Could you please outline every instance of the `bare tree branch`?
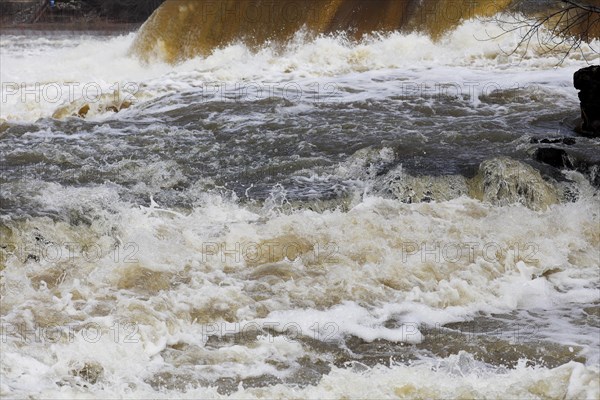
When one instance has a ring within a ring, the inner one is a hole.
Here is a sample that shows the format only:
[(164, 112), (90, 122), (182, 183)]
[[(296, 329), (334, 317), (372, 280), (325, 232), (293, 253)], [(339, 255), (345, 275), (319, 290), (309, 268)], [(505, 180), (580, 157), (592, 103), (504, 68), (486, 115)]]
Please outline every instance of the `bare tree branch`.
[(584, 60), (589, 61), (583, 47), (584, 43), (595, 54), (599, 54), (599, 49), (592, 48), (591, 43), (595, 39), (600, 39), (600, 7), (586, 2), (570, 0), (551, 0), (546, 10), (533, 13), (525, 14), (523, 10), (517, 8), (512, 10), (504, 16), (495, 16), (487, 20), (498, 24), (502, 30), (500, 34), (492, 35), (487, 32), (487, 40), (496, 39), (510, 33), (518, 32), (520, 37), (516, 46), (509, 51), (502, 50), (508, 57), (522, 51), (520, 58), (521, 62), (528, 54), (532, 41), (537, 44), (542, 55), (551, 54), (563, 54), (557, 65), (561, 65), (572, 52), (579, 52)]

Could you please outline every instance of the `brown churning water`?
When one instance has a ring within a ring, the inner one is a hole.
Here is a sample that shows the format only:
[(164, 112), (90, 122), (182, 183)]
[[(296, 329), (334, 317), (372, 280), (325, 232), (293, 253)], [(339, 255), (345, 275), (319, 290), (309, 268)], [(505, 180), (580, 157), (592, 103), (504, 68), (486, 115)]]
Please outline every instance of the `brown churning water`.
[(600, 141), (578, 136), (560, 122), (579, 114), (577, 93), (572, 86), (572, 73), (598, 57), (594, 40), (561, 61), (562, 54), (547, 54), (537, 45), (508, 54), (521, 39), (518, 31), (484, 41), (503, 31), (496, 22), (508, 2), (425, 1), (167, 1), (137, 33), (109, 38), (83, 35), (0, 35), (2, 98), (0, 117), (0, 398), (391, 398), (600, 399), (600, 201), (597, 170), (561, 170), (539, 163), (533, 155), (541, 147), (563, 148), (572, 155), (600, 166)]
[(304, 29), (311, 34), (321, 34), (344, 32), (350, 37), (357, 39), (366, 34), (399, 30), (426, 32), (435, 38), (466, 20), (479, 16), (489, 17), (501, 12), (510, 4), (511, 0), (481, 0), (466, 2), (459, 2), (451, 0), (433, 0), (425, 2), (418, 0), (316, 0), (303, 1), (293, 0), (228, 0), (217, 2), (210, 0), (167, 0), (148, 20), (141, 29), (133, 46), (133, 51), (143, 58), (149, 59), (154, 54), (171, 63), (210, 52), (213, 48), (225, 45), (237, 40), (243, 40), (246, 45), (257, 46), (267, 41), (283, 42), (290, 39), (299, 30)]

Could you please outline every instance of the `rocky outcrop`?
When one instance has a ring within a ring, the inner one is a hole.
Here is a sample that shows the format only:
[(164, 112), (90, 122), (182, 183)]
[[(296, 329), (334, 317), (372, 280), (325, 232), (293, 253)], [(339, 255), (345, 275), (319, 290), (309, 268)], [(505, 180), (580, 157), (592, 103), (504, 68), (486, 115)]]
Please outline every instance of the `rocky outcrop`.
[(406, 203), (431, 202), (447, 201), (468, 194), (469, 191), (467, 181), (463, 176), (457, 175), (423, 176), (413, 176), (406, 173), (400, 167), (390, 171), (387, 175), (376, 178), (373, 189), (377, 193), (386, 196), (390, 196)]
[(131, 107), (133, 105), (132, 101), (122, 98), (119, 93), (115, 94), (110, 94), (101, 96), (98, 101), (88, 102), (83, 99), (79, 99), (61, 106), (54, 111), (52, 118), (59, 119), (63, 119), (69, 117), (76, 117), (85, 118), (93, 115), (97, 115), (109, 112), (118, 112)]
[(458, 175), (434, 175), (416, 174), (406, 171), (402, 164), (402, 158), (391, 148), (378, 149), (369, 147), (359, 150), (351, 156), (347, 162), (338, 169), (338, 175), (348, 179), (359, 179), (369, 183), (373, 194), (384, 197), (397, 199), (405, 203), (434, 202), (448, 201), (468, 194), (469, 190), (466, 177)]
[(552, 169), (543, 171), (554, 179), (560, 180), (570, 180), (563, 174), (564, 170), (576, 171), (584, 175), (593, 187), (600, 188), (600, 155), (596, 152), (587, 148), (586, 143), (586, 139), (580, 139), (584, 142), (578, 146), (574, 146), (577, 142), (572, 137), (565, 137), (563, 138), (555, 138), (531, 139), (530, 144), (542, 144), (542, 146), (532, 149), (531, 153), (534, 160), (544, 165), (552, 167)]
[(538, 161), (556, 168), (561, 169), (574, 169), (573, 164), (567, 152), (563, 149), (552, 147), (541, 147), (536, 149), (534, 153), (534, 158)]
[(579, 90), (579, 95), (582, 121), (578, 131), (585, 136), (600, 137), (600, 66), (597, 65), (584, 68), (577, 71), (574, 75), (574, 87)]
[[(481, 162), (477, 175), (470, 180), (458, 175), (436, 176), (412, 176), (404, 172), (401, 166), (393, 169), (385, 174), (377, 177), (374, 182), (373, 188), (376, 193), (394, 198), (406, 203), (441, 201), (447, 201), (465, 195), (499, 206), (511, 205), (519, 203), (534, 210), (542, 210), (554, 204), (560, 203), (563, 197), (558, 187), (544, 179), (539, 171), (529, 165), (507, 157), (499, 157)], [(568, 158), (562, 159), (563, 154), (556, 154), (555, 161), (568, 162)]]
[(532, 209), (544, 209), (553, 204), (559, 203), (560, 197), (557, 189), (543, 179), (539, 171), (528, 165), (507, 157), (499, 157), (482, 162), (477, 175), (470, 181), (470, 196), (500, 206), (520, 203)]
[(576, 139), (571, 137), (564, 137), (560, 138), (541, 138), (543, 139), (535, 138), (530, 139), (530, 143), (535, 144), (562, 144), (570, 146), (576, 144)]

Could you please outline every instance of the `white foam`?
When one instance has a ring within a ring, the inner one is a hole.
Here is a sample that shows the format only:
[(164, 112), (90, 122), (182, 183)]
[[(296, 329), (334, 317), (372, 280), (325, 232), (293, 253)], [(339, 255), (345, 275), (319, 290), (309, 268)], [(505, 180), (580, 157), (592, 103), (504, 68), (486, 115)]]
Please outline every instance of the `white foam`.
[[(100, 341), (85, 340), (79, 333), (56, 344), (44, 341), (25, 343), (18, 333), (4, 331), (0, 391), (4, 397), (84, 398), (111, 397), (141, 398), (224, 397), (214, 388), (154, 391), (148, 382), (157, 372), (179, 370), (167, 354), (181, 344), (193, 348), (179, 362), (213, 380), (223, 377), (290, 376), (308, 351), (285, 335), (267, 336), (247, 344), (207, 348), (207, 328), (216, 336), (239, 332), (243, 324), (269, 325), (275, 332), (286, 333), (285, 327), (299, 329), (304, 337), (335, 343), (351, 336), (370, 342), (378, 339), (410, 344), (423, 342), (420, 324), (437, 325), (469, 320), (483, 313), (507, 313), (523, 310), (544, 310), (560, 319), (564, 311), (598, 303), (599, 202), (590, 187), (576, 203), (558, 204), (539, 212), (518, 205), (497, 207), (464, 197), (441, 203), (406, 204), (373, 196), (357, 196), (348, 212), (297, 210), (283, 212), (286, 189), (280, 186), (263, 206), (244, 206), (231, 199), (190, 189), (196, 205), (190, 210), (170, 210), (151, 200), (149, 207), (122, 201), (117, 184), (64, 187), (59, 184), (30, 181), (22, 192), (34, 197), (41, 210), (52, 215), (89, 217), (79, 225), (36, 216), (13, 226), (14, 240), (31, 241), (36, 231), (66, 255), (58, 261), (42, 257), (27, 261), (27, 252), (9, 258), (2, 272), (2, 322), (5, 327), (26, 326), (29, 330), (47, 324), (96, 324), (104, 331)], [(0, 75), (1, 82), (97, 82), (106, 90), (114, 83), (136, 82), (141, 88), (140, 101), (165, 96), (154, 104), (142, 104), (115, 117), (144, 119), (145, 107), (155, 112), (178, 106), (178, 96), (195, 95), (204, 82), (297, 82), (306, 92), (315, 84), (337, 83), (336, 102), (392, 97), (402, 91), (402, 83), (497, 83), (503, 86), (541, 83), (563, 100), (576, 104), (576, 95), (570, 85), (573, 70), (586, 64), (574, 55), (556, 69), (557, 56), (528, 57), (520, 64), (498, 51), (498, 41), (480, 42), (473, 35), (487, 27), (483, 22), (469, 21), (438, 43), (417, 34), (390, 34), (353, 45), (340, 37), (321, 37), (309, 43), (299, 39), (281, 53), (265, 49), (255, 54), (239, 43), (173, 67), (162, 64), (144, 65), (127, 54), (133, 35), (109, 39), (89, 38), (30, 39), (2, 36), (2, 44), (11, 50), (2, 53)], [(572, 362), (553, 369), (526, 366), (524, 362), (511, 371), (487, 365), (464, 353), (437, 360), (428, 359), (412, 364), (332, 369), (318, 384), (301, 389), (288, 385), (272, 385), (266, 388), (239, 388), (231, 398), (345, 397), (598, 398), (598, 339), (593, 328), (557, 322), (559, 328), (540, 330), (544, 338), (566, 346), (581, 346), (586, 365)], [(0, 117), (16, 121), (33, 121), (53, 114), (56, 103), (31, 101), (21, 102), (13, 98), (2, 106)], [(144, 167), (147, 186), (172, 187), (183, 177), (171, 162), (160, 162)], [(87, 363), (103, 367), (99, 383), (92, 384), (72, 374)], [(78, 250), (72, 258), (66, 243), (98, 245), (103, 256), (91, 260)], [(135, 325), (134, 341), (114, 340), (114, 323)], [(267, 244), (276, 246), (273, 257), (264, 247), (258, 261), (242, 250)], [(63, 138), (60, 133), (42, 129), (34, 135)], [(108, 127), (101, 128), (69, 137), (76, 141)], [(293, 109), (302, 113), (311, 105), (299, 100)], [(512, 46), (516, 37), (503, 37), (500, 44)], [(16, 41), (32, 44), (25, 51)], [(461, 255), (455, 259), (456, 244), (461, 247)], [(135, 193), (147, 193), (142, 183)], [(383, 160), (391, 153), (384, 149), (380, 155)], [(354, 165), (341, 165), (340, 174)], [(92, 118), (114, 118), (112, 113)]]
[[(297, 99), (292, 89), (302, 88), (301, 100), (314, 99), (314, 91), (318, 89), (321, 97), (330, 100), (354, 101), (367, 98), (382, 98), (395, 95), (416, 85), (455, 84), (464, 95), (476, 94), (472, 101), (476, 103), (479, 92), (499, 87), (505, 89), (543, 82), (564, 91), (576, 99), (570, 88), (572, 71), (587, 64), (577, 53), (566, 58), (559, 68), (553, 68), (561, 61), (562, 55), (537, 55), (534, 44), (525, 58), (519, 52), (509, 58), (501, 49), (512, 49), (519, 40), (517, 34), (509, 34), (493, 40), (480, 36), (487, 31), (492, 37), (499, 29), (489, 22), (467, 21), (438, 42), (434, 42), (425, 35), (413, 33), (404, 34), (394, 33), (372, 37), (359, 43), (350, 42), (342, 36), (323, 36), (307, 42), (301, 34), (280, 53), (268, 47), (253, 53), (241, 43), (214, 50), (208, 57), (199, 57), (174, 66), (158, 62), (146, 64), (128, 54), (135, 34), (109, 38), (86, 37), (80, 38), (59, 37), (43, 39), (32, 37), (3, 36), (2, 43), (7, 50), (2, 56), (0, 76), (4, 98), (0, 118), (11, 120), (31, 121), (52, 115), (60, 105), (84, 97), (95, 102), (97, 92), (113, 97), (116, 88), (136, 93), (127, 97), (139, 103), (164, 94), (178, 95), (187, 91), (204, 93), (219, 100), (225, 100), (224, 92), (236, 93), (236, 84), (251, 85), (249, 99), (273, 95), (275, 86), (279, 88), (279, 96)], [(15, 85), (23, 85), (34, 91), (37, 83), (40, 101), (30, 92), (19, 91), (14, 95)], [(591, 60), (598, 56), (592, 50), (593, 45), (582, 47), (582, 51)], [(354, 89), (347, 92), (340, 89), (345, 87)]]

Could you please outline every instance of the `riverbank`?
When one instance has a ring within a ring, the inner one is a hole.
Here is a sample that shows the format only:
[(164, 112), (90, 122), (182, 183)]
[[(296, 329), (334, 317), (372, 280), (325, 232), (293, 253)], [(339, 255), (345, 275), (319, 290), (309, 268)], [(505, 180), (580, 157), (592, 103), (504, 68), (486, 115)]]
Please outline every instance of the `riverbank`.
[(122, 33), (127, 33), (135, 31), (141, 26), (141, 23), (118, 22), (102, 21), (95, 22), (83, 21), (68, 22), (54, 23), (50, 22), (31, 24), (4, 24), (0, 23), (0, 34), (5, 35), (32, 35), (47, 36), (59, 34), (71, 33), (76, 34), (87, 33), (95, 35), (112, 35)]
[(130, 32), (138, 29), (155, 7), (159, 6), (160, 0), (151, 7), (147, 5), (145, 10), (137, 9), (124, 9), (124, 5), (119, 7), (105, 3), (101, 6), (94, 5), (93, 3), (77, 2), (71, 0), (57, 1), (52, 8), (49, 2), (29, 0), (12, 1), (0, 0), (1, 11), (0, 18), (0, 31), (4, 34), (19, 34), (23, 32), (30, 32), (44, 34), (51, 32), (80, 32), (84, 31), (96, 34), (112, 34), (120, 32)]

